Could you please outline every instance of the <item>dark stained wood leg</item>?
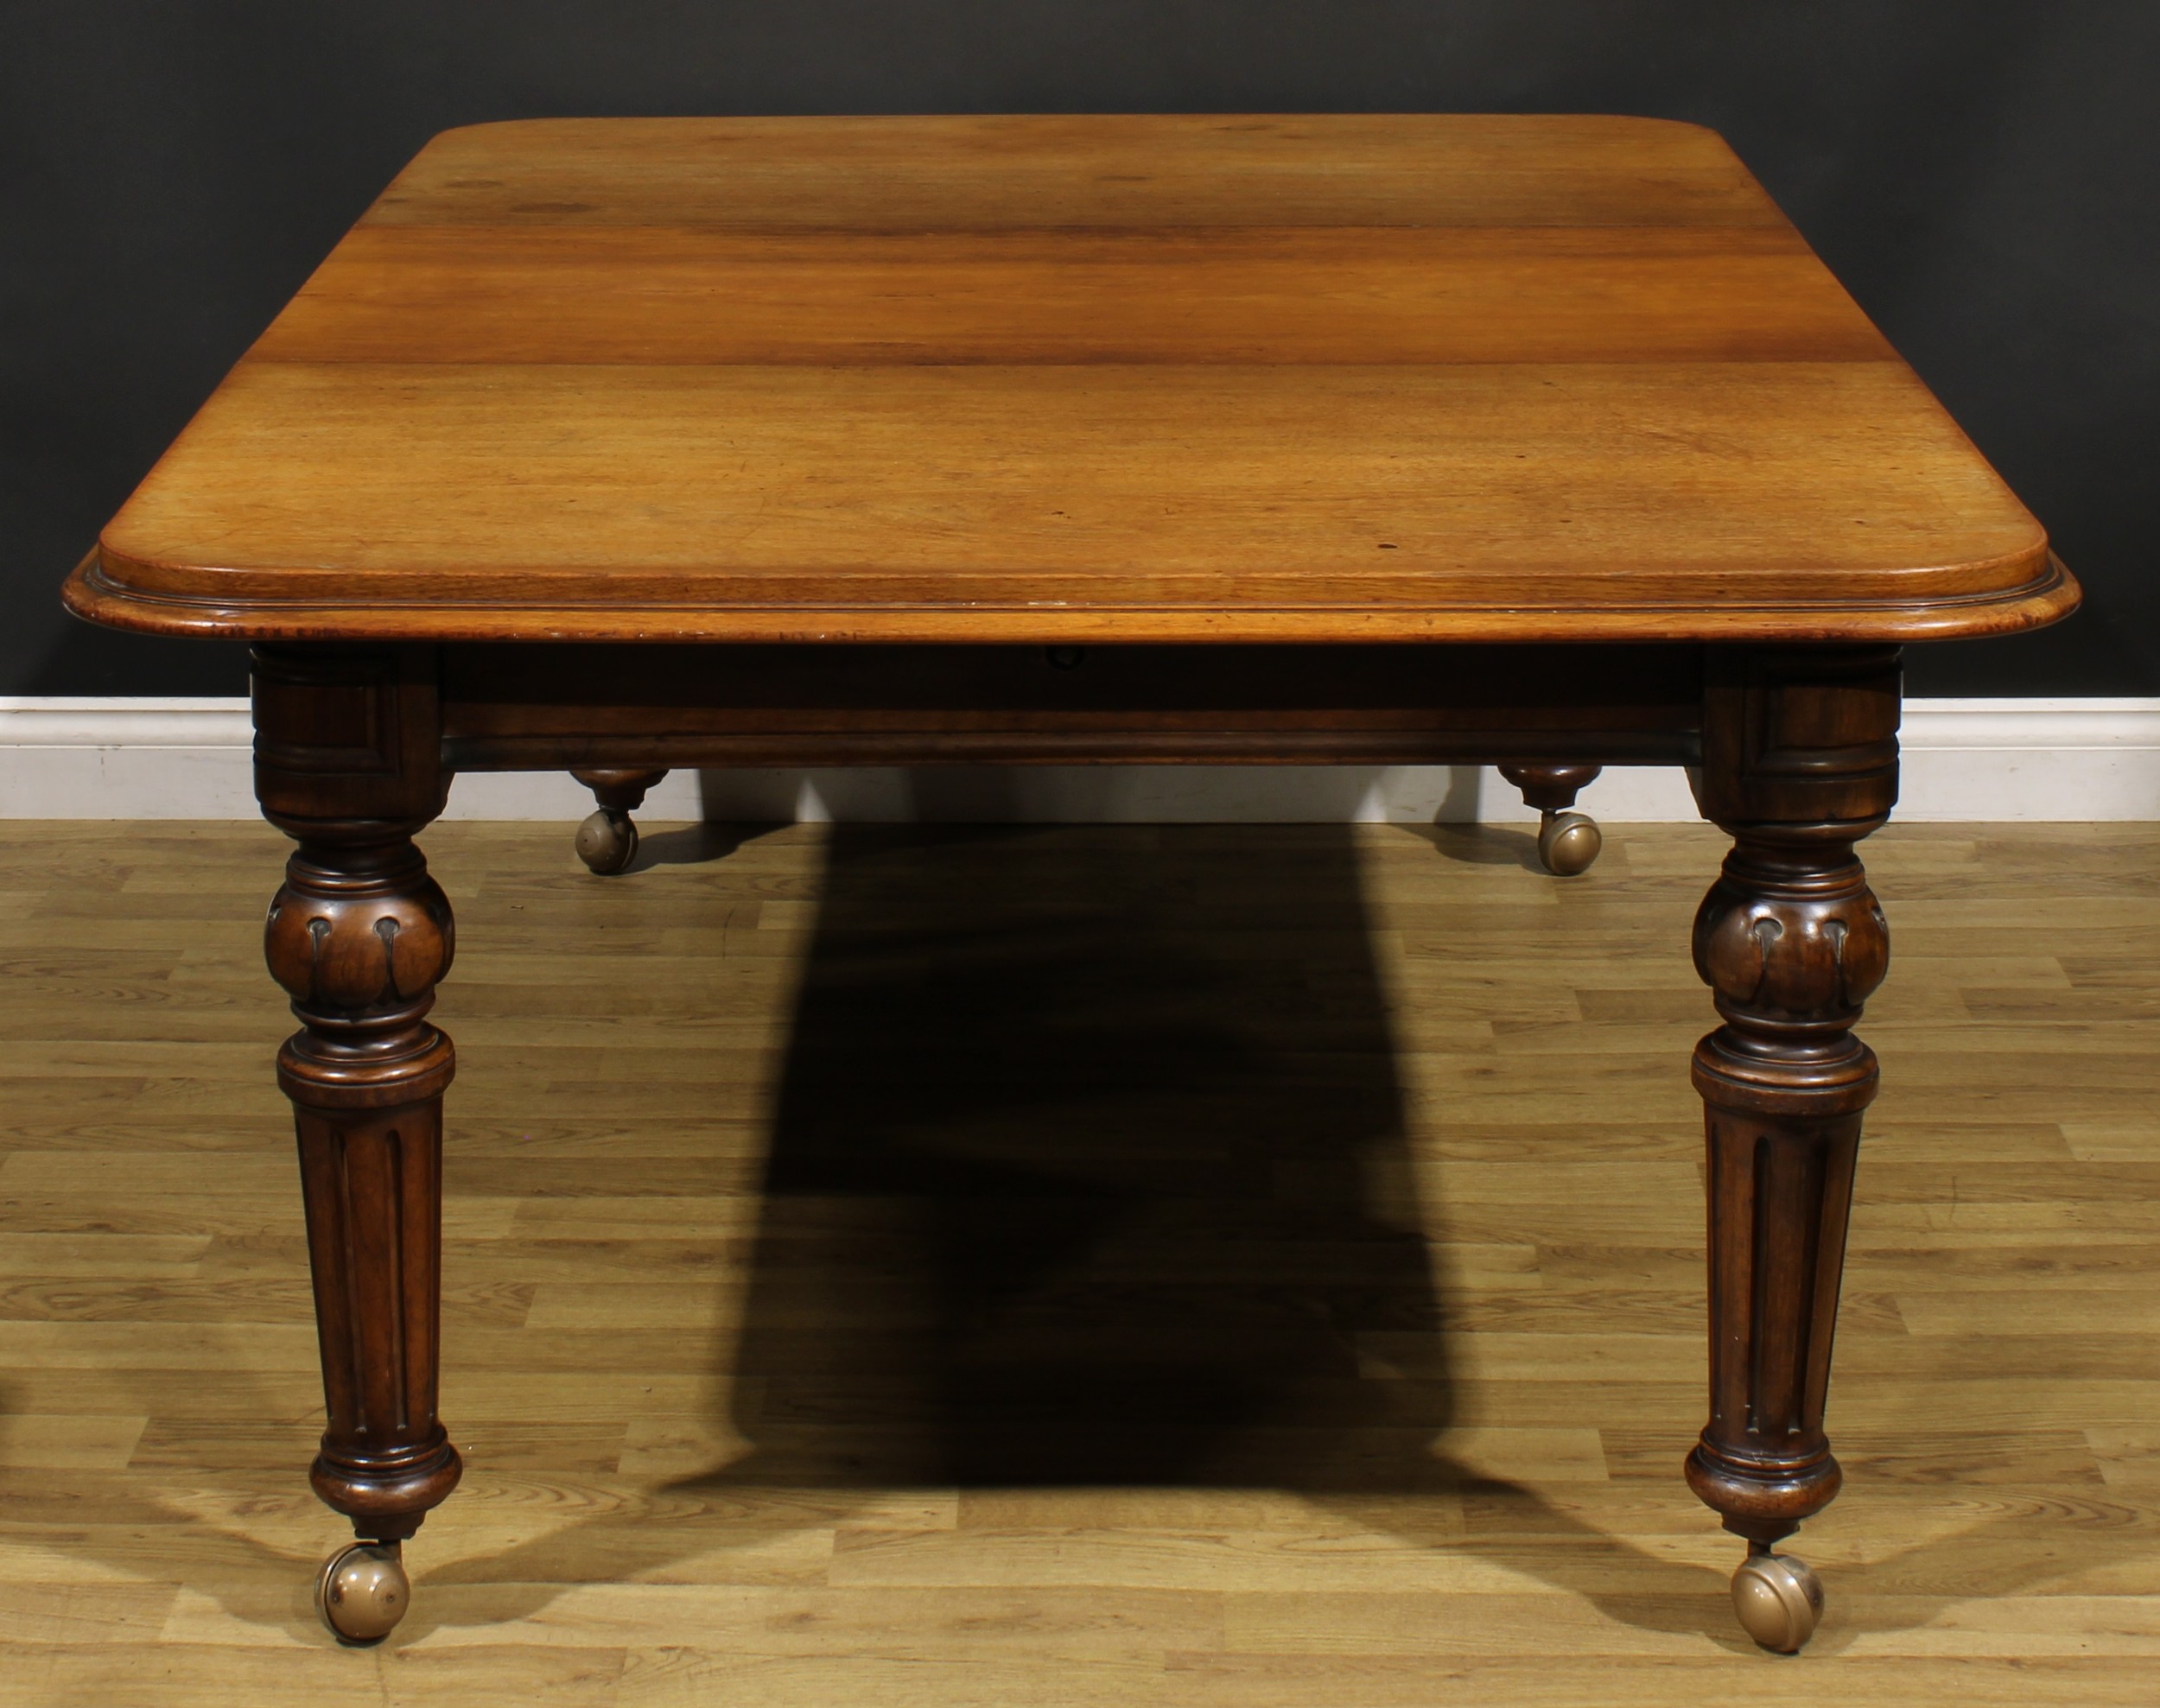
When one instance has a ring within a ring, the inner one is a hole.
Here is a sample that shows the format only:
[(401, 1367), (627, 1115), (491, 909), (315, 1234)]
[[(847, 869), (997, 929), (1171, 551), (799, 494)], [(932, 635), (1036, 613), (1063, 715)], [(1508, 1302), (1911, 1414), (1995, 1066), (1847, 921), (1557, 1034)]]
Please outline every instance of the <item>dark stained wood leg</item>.
[(1600, 774), (1600, 765), (1502, 765), (1502, 777), (1522, 791), (1525, 804), (1541, 811), (1541, 820), (1538, 845), (1540, 858), (1547, 871), (1556, 875), (1578, 875), (1593, 864), (1602, 848), (1602, 836), (1594, 821), (1586, 815), (1572, 810), (1579, 793)]
[(581, 824), (575, 839), (575, 850), (585, 865), (596, 874), (609, 875), (626, 870), (634, 859), (638, 843), (638, 828), (629, 816), (643, 804), (646, 792), (668, 775), (665, 769), (574, 769), (572, 776), (594, 791), (597, 810)]
[(457, 1483), (460, 1463), (436, 1415), (441, 1183), (441, 1102), (455, 1066), (451, 1041), (426, 1019), (454, 948), (451, 910), (403, 829), (385, 826), (379, 837), (352, 826), (336, 840), (310, 835), (293, 855), (265, 926), (266, 956), (302, 1025), (278, 1052), (278, 1079), (295, 1108), (327, 1413), (327, 1432), (310, 1475), (318, 1495), (370, 1540), (404, 1540)]
[(1897, 676), (1894, 652), (1822, 650), (1820, 653), (1736, 655), (1725, 660), (1707, 698), (1704, 769), (1696, 780), (1704, 811), (1734, 837), (1734, 847), (1696, 917), (1693, 952), (1724, 1023), (1698, 1044), (1692, 1076), (1706, 1108), (1710, 1260), (1710, 1419), (1685, 1467), (1691, 1487), (1750, 1548), (1735, 1583), (1735, 1603), (1750, 1635), (1771, 1649), (1797, 1650), (1812, 1633), (1822, 1601), (1811, 1571), (1771, 1548), (1833, 1499), (1841, 1480), (1823, 1425), (1846, 1235), (1863, 1112), (1877, 1089), (1877, 1059), (1851, 1030), (1888, 968), (1888, 932), (1854, 847), (1885, 820), (1895, 797)]
[(257, 783), (266, 816), (298, 842), (265, 923), (265, 956), (302, 1025), (278, 1053), (278, 1082), (294, 1105), (327, 1420), (310, 1480), (324, 1502), (349, 1518), (362, 1545), (333, 1559), (319, 1589), (331, 1629), (350, 1642), (378, 1641), (398, 1620), (409, 1596), (398, 1547), (458, 1483), (461, 1463), (436, 1414), (441, 1252), (442, 1098), (454, 1070), (452, 1044), (427, 1018), (454, 951), (452, 911), (410, 838), (439, 810), (444, 792), (426, 657), (396, 653), (263, 649), (256, 660)]

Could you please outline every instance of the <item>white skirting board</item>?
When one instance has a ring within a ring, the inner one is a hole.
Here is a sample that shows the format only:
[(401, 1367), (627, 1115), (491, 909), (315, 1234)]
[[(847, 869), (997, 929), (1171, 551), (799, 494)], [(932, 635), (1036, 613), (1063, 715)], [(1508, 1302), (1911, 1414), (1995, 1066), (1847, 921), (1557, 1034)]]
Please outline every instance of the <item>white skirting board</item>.
[[(673, 773), (648, 797), (646, 820), (1119, 822), (1529, 822), (1536, 818), (1493, 771), (1477, 767), (1057, 766), (931, 770), (737, 771)], [(1901, 819), (1929, 821), (2160, 820), (2160, 699), (1908, 700), (1903, 710)], [(248, 708), (245, 699), (0, 697), (0, 818), (251, 818)], [(461, 776), (453, 787), (447, 817), (575, 821), (591, 810), (590, 795), (562, 772)], [(1696, 816), (1683, 775), (1673, 768), (1612, 768), (1583, 794), (1582, 809), (1606, 822), (1674, 822)]]

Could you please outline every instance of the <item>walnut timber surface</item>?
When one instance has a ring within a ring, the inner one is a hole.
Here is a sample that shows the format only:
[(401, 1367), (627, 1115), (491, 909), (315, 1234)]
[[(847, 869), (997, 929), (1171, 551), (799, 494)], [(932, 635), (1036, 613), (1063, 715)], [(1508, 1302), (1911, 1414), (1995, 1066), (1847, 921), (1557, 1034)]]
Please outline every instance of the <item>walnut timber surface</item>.
[(79, 613), (135, 629), (294, 639), (335, 638), (1036, 642), (1640, 639), (1901, 640), (2013, 631), (2063, 615), (2078, 596), (2035, 523), (1712, 132), (1663, 121), (1604, 117), (1362, 116), (583, 120), (482, 125), (440, 136), (399, 176), (232, 374), (112, 524), (67, 592)]

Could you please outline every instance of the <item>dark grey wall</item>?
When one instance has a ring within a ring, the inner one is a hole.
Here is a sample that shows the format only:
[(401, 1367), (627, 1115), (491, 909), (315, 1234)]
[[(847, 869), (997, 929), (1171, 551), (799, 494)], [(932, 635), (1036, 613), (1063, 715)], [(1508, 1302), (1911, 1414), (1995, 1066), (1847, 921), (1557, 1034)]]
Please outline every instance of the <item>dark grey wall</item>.
[(1917, 693), (2160, 693), (2160, 605), (2148, 518), (2160, 398), (2160, 160), (2151, 115), (2160, 79), (2160, 6), (2148, 0), (0, 0), (0, 693), (241, 692), (237, 648), (124, 638), (70, 623), (57, 607), (58, 582), (173, 435), (381, 185), (433, 131), (457, 123), (539, 114), (1069, 110), (1471, 110), (1621, 111), (1691, 118), (1720, 129), (2053, 533), (2092, 596), (2081, 617), (2042, 636), (1918, 651), (1911, 683)]

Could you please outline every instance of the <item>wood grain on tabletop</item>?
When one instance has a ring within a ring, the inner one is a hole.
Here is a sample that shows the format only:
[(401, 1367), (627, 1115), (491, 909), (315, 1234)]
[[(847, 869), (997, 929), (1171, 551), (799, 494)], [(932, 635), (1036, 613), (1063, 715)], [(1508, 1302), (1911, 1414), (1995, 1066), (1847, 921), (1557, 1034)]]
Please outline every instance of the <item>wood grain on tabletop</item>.
[(2160, 903), (2151, 826), (1892, 827), (1866, 845), (1896, 953), (1863, 1030), (1884, 1064), (1863, 1155), (1830, 1422), (1849, 1485), (1807, 1535), (1833, 1610), (1802, 1658), (1762, 1656), (1730, 1620), (1731, 1542), (1674, 1474), (1703, 1410), (1701, 1119), (1685, 1062), (1711, 1015), (1686, 943), (1724, 840), (1704, 827), (1610, 827), (1601, 864), (1565, 884), (1532, 872), (1526, 831), (1445, 827), (800, 828), (749, 836), (654, 824), (632, 875), (589, 878), (557, 826), (437, 825), (425, 842), (461, 917), (460, 956), (436, 1012), (461, 1051), (448, 1109), (444, 1406), (471, 1470), (414, 1543), (415, 1610), (385, 1650), (336, 1650), (306, 1603), (313, 1565), (342, 1532), (302, 1474), (322, 1414), (289, 1114), (264, 1066), (291, 1019), (259, 965), (260, 910), (286, 846), (267, 826), (0, 825), (0, 1698), (28, 1705), (513, 1704), (2146, 1704), (2160, 1641)]
[(562, 120), (480, 126), (438, 137), (392, 185), (247, 355), (111, 526), (69, 595), (82, 613), (139, 628), (275, 637), (843, 639), (1911, 638), (2030, 626), (2075, 603), (2041, 530), (1713, 133), (1630, 117), (1370, 117)]

